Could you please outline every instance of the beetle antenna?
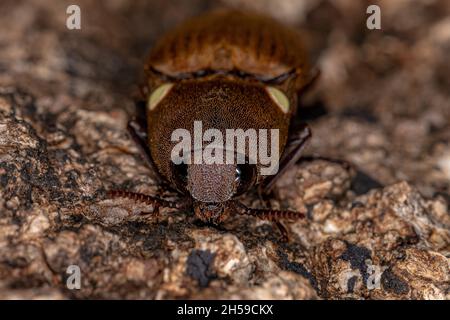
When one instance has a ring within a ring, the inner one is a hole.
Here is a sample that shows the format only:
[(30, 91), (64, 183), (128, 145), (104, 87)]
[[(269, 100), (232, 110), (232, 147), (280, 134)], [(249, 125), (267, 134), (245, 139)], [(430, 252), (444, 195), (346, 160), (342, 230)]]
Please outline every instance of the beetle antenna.
[(280, 220), (281, 219), (296, 220), (305, 218), (305, 214), (301, 212), (286, 210), (265, 209), (261, 209), (249, 208), (239, 202), (235, 202), (234, 205), (237, 212), (242, 215), (248, 215), (256, 217), (260, 219), (267, 220), (275, 223), (280, 232), (282, 236), (282, 242), (289, 242), (289, 232)]
[(236, 203), (236, 209), (239, 214), (244, 215), (248, 215), (256, 217), (265, 220), (277, 222), (280, 219), (296, 220), (305, 218), (305, 214), (301, 212), (294, 211), (288, 210), (263, 209), (248, 208), (244, 205), (240, 203)]
[(138, 203), (142, 203), (144, 204), (171, 208), (175, 208), (179, 209), (183, 207), (183, 203), (169, 201), (165, 200), (152, 196), (140, 193), (137, 193), (120, 190), (107, 190), (107, 196), (111, 198), (120, 198), (129, 199), (134, 201)]

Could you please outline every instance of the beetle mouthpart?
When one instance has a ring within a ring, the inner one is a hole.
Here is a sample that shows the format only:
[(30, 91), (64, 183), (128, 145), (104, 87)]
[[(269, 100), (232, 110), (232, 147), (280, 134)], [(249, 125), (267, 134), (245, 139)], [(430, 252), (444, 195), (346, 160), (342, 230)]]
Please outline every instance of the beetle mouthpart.
[(194, 206), (194, 210), (197, 217), (203, 221), (209, 223), (213, 223), (211, 224), (217, 225), (221, 223), (228, 218), (228, 212), (227, 208), (224, 203), (215, 203), (197, 202)]

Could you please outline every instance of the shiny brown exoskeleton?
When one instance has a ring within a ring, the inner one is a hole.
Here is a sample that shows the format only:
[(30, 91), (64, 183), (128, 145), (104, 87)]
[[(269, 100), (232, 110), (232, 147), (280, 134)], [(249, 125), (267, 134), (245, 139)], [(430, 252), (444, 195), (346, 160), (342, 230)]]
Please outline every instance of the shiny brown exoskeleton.
[[(233, 214), (246, 214), (273, 221), (285, 232), (278, 219), (296, 219), (305, 216), (299, 212), (268, 209), (249, 209), (238, 201), (237, 197), (258, 185), (259, 194), (267, 194), (284, 171), (298, 160), (310, 133), (308, 127), (294, 128), (291, 124), (293, 117), (296, 113), (298, 93), (311, 83), (312, 77), (302, 44), (296, 31), (288, 28), (267, 17), (233, 11), (217, 11), (188, 21), (164, 36), (153, 49), (145, 67), (147, 81), (143, 87), (146, 102), (145, 121), (134, 120), (129, 123), (129, 131), (142, 149), (149, 164), (157, 174), (160, 181), (165, 183), (186, 197), (178, 202), (170, 202), (151, 196), (122, 191), (112, 191), (113, 196), (130, 198), (153, 205), (155, 210), (162, 206), (181, 209), (192, 207), (197, 217), (206, 222), (218, 224)], [(277, 175), (264, 176), (260, 174), (261, 164), (174, 164), (170, 156), (175, 143), (170, 138), (175, 129), (184, 128), (193, 134), (194, 121), (202, 121), (203, 129), (215, 128), (224, 133), (226, 129), (279, 129), (279, 170)]]

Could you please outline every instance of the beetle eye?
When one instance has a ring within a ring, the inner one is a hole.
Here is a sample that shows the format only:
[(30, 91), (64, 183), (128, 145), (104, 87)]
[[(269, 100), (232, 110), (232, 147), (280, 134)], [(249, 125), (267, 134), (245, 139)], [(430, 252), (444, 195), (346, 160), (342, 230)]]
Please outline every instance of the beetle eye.
[(237, 182), (237, 188), (236, 195), (239, 195), (245, 192), (250, 189), (253, 185), (256, 179), (256, 168), (254, 165), (246, 164), (239, 164), (236, 168), (236, 177), (235, 181)]
[(267, 87), (266, 89), (273, 101), (276, 103), (283, 113), (288, 113), (290, 105), (289, 100), (285, 94), (280, 90), (274, 87)]
[(149, 111), (153, 110), (159, 103), (169, 92), (170, 90), (173, 86), (173, 84), (169, 83), (160, 86), (153, 91), (150, 96), (148, 100), (147, 107)]
[(187, 181), (187, 173), (188, 175), (187, 168), (187, 164), (183, 163), (177, 164), (173, 164), (173, 178), (175, 183), (177, 187), (180, 191), (184, 191), (186, 189)]

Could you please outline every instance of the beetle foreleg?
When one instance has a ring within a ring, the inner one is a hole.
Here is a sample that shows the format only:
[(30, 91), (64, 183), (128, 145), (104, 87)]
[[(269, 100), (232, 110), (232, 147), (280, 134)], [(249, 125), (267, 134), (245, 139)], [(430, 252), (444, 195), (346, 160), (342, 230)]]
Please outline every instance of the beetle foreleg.
[(149, 149), (147, 145), (147, 133), (140, 123), (136, 120), (130, 120), (127, 125), (127, 129), (130, 135), (135, 142), (141, 152), (141, 154), (148, 166), (152, 171), (155, 178), (159, 184), (165, 184), (165, 180), (161, 176), (156, 168), (154, 163)]
[(258, 192), (261, 195), (270, 193), (277, 180), (293, 165), (300, 159), (303, 150), (311, 137), (311, 130), (307, 124), (301, 124), (301, 127), (297, 130), (289, 137), (285, 150), (282, 155), (280, 160), (278, 173), (268, 178), (260, 184)]
[(144, 159), (152, 170), (154, 170), (154, 167), (153, 162), (151, 158), (150, 152), (146, 144), (146, 140), (147, 134), (136, 120), (130, 120), (127, 125), (127, 130), (134, 141), (138, 147)]

